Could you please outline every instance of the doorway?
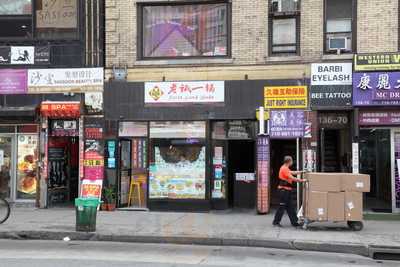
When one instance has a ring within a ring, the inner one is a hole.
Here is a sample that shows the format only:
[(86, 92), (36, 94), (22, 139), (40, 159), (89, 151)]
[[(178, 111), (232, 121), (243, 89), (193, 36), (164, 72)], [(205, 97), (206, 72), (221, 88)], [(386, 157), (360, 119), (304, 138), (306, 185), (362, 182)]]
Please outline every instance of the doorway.
[(350, 160), (351, 156), (351, 147), (350, 134), (349, 129), (326, 129), (322, 128), (320, 132), (321, 142), (320, 154), (321, 170), (323, 172), (351, 172)]
[(13, 158), (14, 153), (13, 152), (14, 142), (14, 138), (10, 136), (0, 136), (0, 167), (1, 165), (0, 174), (0, 197), (8, 199), (12, 199), (12, 181), (16, 180), (13, 179), (14, 175), (13, 168), (14, 163)]
[(392, 189), (391, 182), (392, 184), (391, 161), (391, 133), (390, 129), (377, 129), (364, 129), (360, 130), (360, 137), (359, 141), (360, 151), (360, 173), (369, 174), (370, 176), (370, 192), (366, 193), (365, 204), (366, 209), (375, 212), (392, 212)]
[(255, 169), (255, 142), (252, 140), (228, 140), (228, 196), (229, 206), (235, 208), (251, 209), (255, 208), (257, 187), (256, 188)]
[(75, 136), (50, 136), (48, 140), (48, 200), (49, 206), (73, 206), (73, 200), (78, 197), (79, 179), (79, 138)]
[[(293, 160), (296, 165), (296, 140), (271, 140), (271, 163), (270, 167), (271, 183), (271, 206), (275, 206), (279, 205), (279, 196), (277, 188), (279, 183), (279, 170), (283, 163), (284, 156), (292, 156)], [(293, 170), (297, 167), (294, 165), (292, 168)]]

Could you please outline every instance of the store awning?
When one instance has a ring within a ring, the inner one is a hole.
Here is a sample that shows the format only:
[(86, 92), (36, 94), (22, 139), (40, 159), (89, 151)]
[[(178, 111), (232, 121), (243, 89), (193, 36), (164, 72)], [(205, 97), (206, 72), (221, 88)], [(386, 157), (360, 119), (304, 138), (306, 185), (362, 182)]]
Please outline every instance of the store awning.
[(80, 117), (80, 106), (81, 108), (80, 102), (58, 102), (48, 101), (46, 102), (42, 102), (40, 109), (41, 115), (46, 117), (55, 118), (76, 118)]

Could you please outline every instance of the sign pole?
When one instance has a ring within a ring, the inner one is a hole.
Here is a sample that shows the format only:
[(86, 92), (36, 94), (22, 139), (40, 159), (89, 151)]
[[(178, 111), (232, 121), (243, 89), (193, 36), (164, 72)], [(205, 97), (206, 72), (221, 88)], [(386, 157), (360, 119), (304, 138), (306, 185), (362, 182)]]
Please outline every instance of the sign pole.
[[(298, 138), (296, 138), (296, 159), (297, 171), (301, 170), (300, 169), (300, 139)], [(300, 208), (300, 185), (301, 184), (297, 183), (297, 212)]]

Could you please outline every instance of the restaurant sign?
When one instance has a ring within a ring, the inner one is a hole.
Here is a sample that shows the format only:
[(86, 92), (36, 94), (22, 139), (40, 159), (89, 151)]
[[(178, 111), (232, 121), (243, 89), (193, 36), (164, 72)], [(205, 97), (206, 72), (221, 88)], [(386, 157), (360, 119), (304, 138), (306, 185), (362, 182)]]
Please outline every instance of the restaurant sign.
[(372, 126), (376, 125), (383, 126), (396, 125), (400, 125), (400, 111), (387, 111), (384, 110), (380, 111), (360, 111), (359, 114), (359, 125), (362, 126)]
[(396, 106), (400, 105), (400, 72), (373, 72), (369, 73), (353, 73), (353, 106), (376, 106), (389, 105)]
[(400, 53), (376, 53), (374, 54), (358, 54), (354, 56), (354, 71), (371, 71), (394, 70), (400, 70)]
[(196, 81), (192, 82), (145, 82), (145, 96), (144, 98), (145, 104), (162, 104), (185, 103), (223, 103), (225, 98), (225, 81)]
[(73, 68), (69, 69), (28, 69), (28, 93), (40, 93), (73, 92), (101, 91), (103, 90), (104, 73), (102, 68)]
[(308, 93), (307, 86), (268, 86), (264, 88), (264, 105), (266, 109), (303, 109), (307, 108), (308, 104)]

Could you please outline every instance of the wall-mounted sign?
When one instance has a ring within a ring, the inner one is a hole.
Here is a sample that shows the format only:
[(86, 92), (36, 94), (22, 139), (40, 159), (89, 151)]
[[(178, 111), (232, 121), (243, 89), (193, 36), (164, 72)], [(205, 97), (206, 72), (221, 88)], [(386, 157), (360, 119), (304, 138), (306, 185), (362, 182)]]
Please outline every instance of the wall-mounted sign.
[(88, 92), (90, 93), (85, 93), (85, 110), (88, 115), (90, 115), (101, 114), (103, 110), (103, 93), (101, 92)]
[(264, 87), (264, 105), (266, 109), (303, 109), (307, 108), (308, 104), (308, 93), (307, 86), (276, 86), (272, 87)]
[(359, 125), (362, 126), (372, 126), (377, 125), (379, 126), (400, 125), (400, 111), (396, 111), (380, 110), (379, 111), (375, 110), (376, 111), (360, 111), (359, 114)]
[(269, 201), (270, 171), (270, 142), (269, 137), (265, 136), (259, 136), (257, 139), (257, 212), (263, 214), (268, 213), (270, 205)]
[(336, 129), (341, 128), (345, 128), (349, 126), (349, 118), (347, 113), (343, 112), (336, 112), (334, 113), (330, 112), (328, 113), (319, 113), (318, 117), (319, 121), (319, 124), (320, 128)]
[(352, 143), (352, 173), (357, 174), (359, 173), (359, 143)]
[(27, 71), (22, 69), (0, 69), (0, 94), (26, 94), (27, 92)]
[(392, 70), (400, 70), (400, 53), (375, 53), (373, 54), (358, 54), (354, 56), (354, 71), (369, 71)]
[(76, 92), (99, 91), (103, 91), (103, 81), (104, 79), (103, 68), (76, 68), (72, 69), (28, 69), (28, 89), (29, 93), (66, 92)]
[(353, 73), (353, 105), (356, 106), (391, 106), (389, 105), (396, 106), (400, 105), (400, 72), (373, 72), (369, 73)]
[(300, 110), (272, 110), (270, 113), (270, 121), (269, 119), (270, 127), (270, 138), (280, 138), (284, 139), (289, 138), (300, 138), (304, 137), (304, 130), (305, 116), (304, 111)]
[(36, 8), (36, 27), (40, 29), (41, 28), (54, 28), (63, 29), (76, 28), (78, 19), (77, 12), (77, 0), (56, 0), (58, 1), (50, 0), (42, 0), (40, 6)]
[(78, 124), (77, 120), (52, 120), (51, 123), (51, 136), (77, 136), (79, 135), (78, 130)]
[(144, 100), (146, 104), (160, 104), (183, 103), (223, 103), (225, 98), (225, 81), (196, 81), (192, 82), (188, 81), (189, 82), (151, 82), (145, 83), (145, 98)]
[(255, 181), (255, 173), (235, 173), (235, 179), (236, 181), (247, 182), (251, 182)]
[(21, 65), (46, 64), (50, 64), (50, 47), (48, 46), (2, 46), (0, 49), (0, 65)]
[(42, 102), (40, 110), (42, 115), (43, 116), (47, 117), (60, 118), (68, 117), (69, 118), (76, 118), (80, 116), (80, 102)]
[(341, 107), (351, 106), (352, 102), (352, 63), (322, 63), (320, 64), (312, 64), (311, 69), (310, 103), (310, 106), (314, 108), (323, 107), (321, 108), (334, 107), (336, 108)]

